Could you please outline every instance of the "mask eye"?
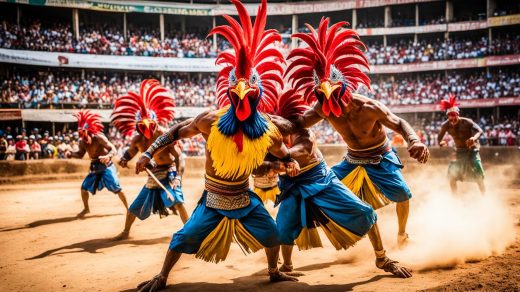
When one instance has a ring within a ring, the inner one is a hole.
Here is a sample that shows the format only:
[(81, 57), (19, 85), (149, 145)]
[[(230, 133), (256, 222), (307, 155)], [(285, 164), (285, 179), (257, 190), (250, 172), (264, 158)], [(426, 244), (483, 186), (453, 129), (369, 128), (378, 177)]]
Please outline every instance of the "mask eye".
[(259, 83), (259, 76), (255, 69), (253, 69), (251, 73), (251, 76), (249, 81), (250, 85), (254, 85), (258, 83)]
[(331, 65), (330, 75), (329, 78), (331, 82), (337, 82), (341, 80), (342, 76), (340, 71), (333, 65)]
[(319, 79), (316, 73), (316, 71), (313, 71), (313, 74), (314, 82), (316, 86), (319, 85)]
[(235, 70), (235, 68), (234, 68), (230, 71), (228, 79), (230, 87), (231, 86), (232, 86), (236, 85), (237, 81)]

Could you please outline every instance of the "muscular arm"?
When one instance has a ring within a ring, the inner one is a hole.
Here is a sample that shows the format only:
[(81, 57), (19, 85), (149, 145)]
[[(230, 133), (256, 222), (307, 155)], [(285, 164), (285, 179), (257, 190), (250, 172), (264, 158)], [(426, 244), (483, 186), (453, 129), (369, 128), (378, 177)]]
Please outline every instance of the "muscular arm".
[(313, 144), (311, 136), (309, 130), (305, 129), (298, 130), (298, 137), (294, 140), (294, 144), (292, 146), (289, 150), (290, 154), (290, 157), (295, 159), (298, 161), (303, 160), (307, 160), (310, 155), (311, 157), (313, 150)]
[(137, 144), (140, 138), (140, 136), (136, 135), (131, 140), (129, 148), (127, 149), (121, 158), (121, 161), (130, 161), (139, 151)]
[(176, 177), (177, 177), (181, 178), (184, 172), (185, 168), (185, 159), (183, 154), (182, 156), (182, 152), (179, 145), (176, 142), (175, 144), (171, 144), (169, 147), (170, 152), (175, 158), (177, 173)]
[(444, 137), (447, 131), (448, 123), (444, 122), (446, 123), (443, 123), (440, 130), (438, 134), (437, 140), (439, 144), (440, 145), (443, 140)]
[(478, 140), (483, 133), (483, 131), (479, 125), (474, 122), (470, 120), (470, 121), (472, 125), (472, 130), (476, 132), (477, 133), (473, 136), (474, 140)]
[(409, 123), (404, 120), (393, 113), (384, 105), (378, 102), (373, 101), (371, 105), (367, 105), (370, 109), (370, 113), (375, 116), (376, 120), (388, 128), (402, 135), (402, 136), (407, 142), (409, 146), (415, 143), (420, 141), (414, 130)]
[(72, 152), (71, 155), (72, 158), (83, 158), (86, 152), (86, 145), (84, 141), (82, 140), (81, 140), (78, 147), (78, 151), (76, 152)]
[(107, 150), (109, 151), (106, 156), (112, 157), (116, 155), (117, 154), (117, 150), (115, 146), (106, 138), (106, 136), (105, 136), (101, 134), (95, 136), (97, 138), (99, 143)]
[(307, 110), (304, 114), (300, 116), (296, 119), (292, 121), (296, 129), (307, 128), (308, 128), (321, 121), (323, 118), (320, 114), (319, 104), (317, 104), (311, 109)]
[(411, 157), (418, 160), (421, 163), (426, 163), (429, 156), (429, 150), (419, 139), (414, 130), (405, 120), (400, 118), (394, 114), (384, 105), (376, 101), (372, 101), (369, 103), (364, 105), (368, 108), (367, 114), (372, 115), (378, 122), (402, 135), (408, 144), (408, 151)]
[(180, 139), (192, 137), (200, 132), (198, 125), (201, 115), (205, 115), (207, 113), (202, 113), (194, 119), (189, 119), (185, 121), (173, 126), (170, 130), (156, 139), (143, 154), (145, 156), (151, 159), (156, 151), (158, 151)]

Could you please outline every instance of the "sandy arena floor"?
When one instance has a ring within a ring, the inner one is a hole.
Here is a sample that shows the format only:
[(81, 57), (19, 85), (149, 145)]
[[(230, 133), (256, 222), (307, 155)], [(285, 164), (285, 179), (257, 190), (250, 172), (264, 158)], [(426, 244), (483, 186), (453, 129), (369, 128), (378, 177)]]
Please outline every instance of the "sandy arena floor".
[[(443, 175), (436, 179), (431, 178), (432, 168), (406, 176), (414, 193), (409, 222), (409, 232), (413, 241), (407, 250), (396, 250), (396, 219), (393, 205), (378, 211), (383, 238), (389, 255), (414, 269), (414, 277), (405, 280), (394, 277), (375, 268), (374, 259), (368, 239), (364, 239), (351, 250), (336, 252), (325, 239), (325, 248), (302, 252), (295, 251), (293, 261), (297, 270), (305, 274), (298, 283), (281, 283), (271, 284), (267, 281), (265, 256), (262, 251), (245, 257), (237, 246), (233, 245), (227, 260), (219, 264), (207, 263), (188, 255), (183, 256), (170, 275), (168, 288), (177, 291), (296, 291), (371, 291), (440, 289), (445, 290), (520, 290), (520, 240), (519, 236), (520, 198), (518, 189), (510, 188), (501, 180), (492, 177), (487, 198), (481, 198), (473, 185), (464, 185), (465, 194), (455, 199), (446, 193), (445, 168), (437, 170)], [(161, 219), (156, 215), (145, 221), (136, 221), (129, 240), (114, 242), (110, 238), (122, 231), (125, 211), (117, 197), (104, 190), (90, 199), (92, 213), (83, 220), (77, 220), (74, 215), (82, 209), (79, 191), (81, 180), (0, 186), (2, 205), (0, 211), (0, 291), (132, 291), (137, 284), (155, 275), (159, 270), (171, 236), (182, 224), (177, 215)], [(202, 180), (189, 178), (184, 181), (185, 198), (190, 214), (198, 200), (203, 187)], [(130, 203), (144, 184), (145, 177), (122, 177), (122, 185)], [(269, 208), (273, 215), (277, 211)]]

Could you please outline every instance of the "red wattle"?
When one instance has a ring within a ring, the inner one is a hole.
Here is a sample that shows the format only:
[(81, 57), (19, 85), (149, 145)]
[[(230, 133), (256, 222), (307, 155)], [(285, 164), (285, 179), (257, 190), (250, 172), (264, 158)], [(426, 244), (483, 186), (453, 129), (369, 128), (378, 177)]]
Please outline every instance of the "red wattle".
[(251, 107), (248, 99), (247, 98), (243, 100), (239, 100), (236, 109), (236, 115), (239, 120), (242, 121), (246, 120), (250, 115), (251, 113)]
[(243, 150), (243, 133), (241, 128), (239, 128), (237, 132), (233, 137), (233, 141), (234, 141), (237, 147), (239, 153), (241, 153)]

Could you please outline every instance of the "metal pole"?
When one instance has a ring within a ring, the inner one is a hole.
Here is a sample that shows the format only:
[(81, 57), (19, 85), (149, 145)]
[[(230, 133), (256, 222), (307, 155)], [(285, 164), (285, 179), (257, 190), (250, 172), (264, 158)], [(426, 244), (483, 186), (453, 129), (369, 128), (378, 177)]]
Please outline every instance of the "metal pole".
[(161, 41), (164, 41), (165, 37), (165, 33), (164, 18), (164, 14), (160, 14), (159, 16), (160, 32)]
[[(292, 17), (292, 32), (293, 34), (298, 32), (298, 16), (297, 14), (293, 14)], [(296, 38), (292, 38), (291, 44), (291, 48), (293, 49), (298, 47), (298, 43)]]

